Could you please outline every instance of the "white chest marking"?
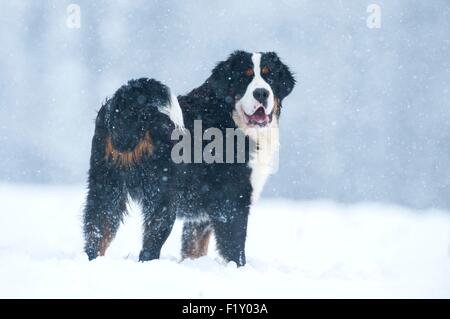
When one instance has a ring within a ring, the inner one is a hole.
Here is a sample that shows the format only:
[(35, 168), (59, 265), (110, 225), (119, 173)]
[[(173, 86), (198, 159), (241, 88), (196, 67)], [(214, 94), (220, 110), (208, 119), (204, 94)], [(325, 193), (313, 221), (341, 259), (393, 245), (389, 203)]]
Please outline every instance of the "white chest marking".
[(257, 136), (252, 136), (250, 133), (250, 137), (257, 141), (258, 149), (251, 154), (249, 165), (252, 170), (250, 181), (253, 189), (251, 202), (254, 203), (258, 200), (262, 191), (268, 176), (276, 171), (278, 167), (279, 136), (279, 131), (277, 119), (275, 117), (267, 129), (262, 130), (258, 130)]

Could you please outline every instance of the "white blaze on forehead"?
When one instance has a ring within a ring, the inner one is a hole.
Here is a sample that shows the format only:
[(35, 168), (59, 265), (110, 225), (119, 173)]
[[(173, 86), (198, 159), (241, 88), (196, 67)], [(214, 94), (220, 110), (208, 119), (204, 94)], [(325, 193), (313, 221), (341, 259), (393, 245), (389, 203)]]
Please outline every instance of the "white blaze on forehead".
[(260, 103), (254, 98), (253, 94), (254, 90), (259, 88), (263, 88), (269, 91), (269, 96), (267, 100), (267, 105), (265, 110), (266, 114), (270, 114), (272, 112), (274, 104), (274, 97), (273, 92), (269, 84), (265, 81), (261, 75), (261, 61), (262, 53), (253, 53), (251, 58), (253, 63), (254, 76), (252, 80), (248, 86), (243, 97), (238, 101), (237, 105), (242, 108), (245, 113), (249, 115), (253, 114), (259, 107)]
[(254, 67), (254, 80), (259, 81), (261, 81), (266, 82), (262, 79), (261, 74), (261, 53), (253, 53), (252, 56), (252, 60)]
[(260, 88), (264, 88), (268, 90), (270, 94), (268, 99), (268, 103), (266, 113), (270, 113), (272, 111), (274, 98), (273, 97), (273, 92), (269, 84), (262, 78), (261, 71), (261, 60), (262, 54), (260, 53), (254, 53), (252, 54), (252, 58), (254, 73), (254, 78), (252, 82), (250, 83), (249, 88), (252, 87), (251, 95), (253, 96), (253, 93), (254, 89)]

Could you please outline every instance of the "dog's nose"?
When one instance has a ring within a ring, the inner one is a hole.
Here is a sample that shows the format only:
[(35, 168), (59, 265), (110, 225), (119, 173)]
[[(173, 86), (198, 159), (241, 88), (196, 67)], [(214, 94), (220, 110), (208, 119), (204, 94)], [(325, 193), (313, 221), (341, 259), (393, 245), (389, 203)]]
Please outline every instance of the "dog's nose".
[(253, 95), (256, 100), (264, 105), (265, 105), (269, 96), (269, 91), (266, 89), (262, 88), (258, 88), (253, 91)]

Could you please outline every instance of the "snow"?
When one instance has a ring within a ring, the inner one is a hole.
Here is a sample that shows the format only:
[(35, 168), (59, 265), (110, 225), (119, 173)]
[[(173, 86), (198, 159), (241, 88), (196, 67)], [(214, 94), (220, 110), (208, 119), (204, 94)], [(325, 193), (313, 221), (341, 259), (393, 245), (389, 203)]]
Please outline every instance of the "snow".
[(0, 184), (1, 213), (0, 218), (0, 298), (26, 297), (85, 298), (131, 298), (135, 297), (156, 298), (300, 298), (321, 297), (428, 298), (450, 297), (450, 269), (449, 265), (450, 217), (449, 212), (436, 210), (419, 211), (391, 205), (367, 203), (347, 205), (326, 201), (311, 201), (263, 200), (252, 209), (247, 244), (247, 266), (237, 269), (234, 264), (224, 264), (211, 247), (209, 255), (200, 259), (180, 261), (180, 243), (181, 223), (177, 222), (169, 239), (163, 248), (161, 259), (145, 263), (137, 262), (140, 245), (140, 214), (136, 205), (130, 205), (130, 213), (105, 257), (89, 262), (82, 251), (81, 216), (85, 190), (82, 186), (41, 186)]

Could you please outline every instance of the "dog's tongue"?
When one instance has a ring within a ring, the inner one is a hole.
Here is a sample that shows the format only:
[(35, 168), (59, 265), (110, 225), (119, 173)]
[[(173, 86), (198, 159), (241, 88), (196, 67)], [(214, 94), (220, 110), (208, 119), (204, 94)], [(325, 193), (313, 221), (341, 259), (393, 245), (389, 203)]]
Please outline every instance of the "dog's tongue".
[(263, 107), (259, 107), (250, 117), (249, 115), (249, 120), (252, 120), (259, 123), (268, 121), (268, 116), (267, 116)]

